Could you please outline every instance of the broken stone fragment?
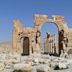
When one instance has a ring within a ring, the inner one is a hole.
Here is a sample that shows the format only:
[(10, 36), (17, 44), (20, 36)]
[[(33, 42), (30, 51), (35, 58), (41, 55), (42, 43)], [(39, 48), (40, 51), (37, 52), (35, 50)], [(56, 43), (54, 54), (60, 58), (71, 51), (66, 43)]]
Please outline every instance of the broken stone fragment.
[(20, 63), (19, 64), (15, 64), (14, 66), (14, 70), (22, 70), (28, 72), (26, 71), (31, 71), (32, 69), (32, 68), (30, 64), (26, 64)]
[(5, 66), (4, 63), (0, 63), (0, 71), (4, 69)]
[(33, 61), (35, 64), (39, 64), (39, 59), (38, 58), (34, 58)]
[(59, 67), (60, 69), (64, 69), (68, 68), (68, 64), (67, 63), (59, 62)]
[(5, 68), (9, 69), (13, 67), (12, 60), (12, 59), (8, 60), (7, 60), (4, 62)]
[(50, 67), (45, 65), (39, 65), (36, 70), (38, 71), (36, 72), (50, 72)]

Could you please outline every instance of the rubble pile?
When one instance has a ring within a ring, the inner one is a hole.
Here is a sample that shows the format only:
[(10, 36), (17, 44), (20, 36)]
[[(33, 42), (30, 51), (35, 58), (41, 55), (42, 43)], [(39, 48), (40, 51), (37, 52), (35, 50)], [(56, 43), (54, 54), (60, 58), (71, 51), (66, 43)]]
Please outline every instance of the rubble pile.
[(45, 72), (49, 71), (47, 72), (50, 72), (51, 69), (55, 69), (56, 65), (57, 67), (58, 65), (59, 69), (67, 69), (70, 64), (72, 64), (72, 59), (71, 58), (69, 59), (70, 58), (58, 57), (52, 56), (41, 54), (36, 54), (38, 55), (34, 54), (33, 54), (29, 56), (21, 56), (18, 54), (10, 54), (12, 53), (8, 54), (3, 54), (5, 53), (1, 54), (0, 55), (0, 71), (5, 70), (3, 69), (7, 69), (20, 70), (18, 69), (23, 70), (27, 71), (25, 70), (32, 71), (35, 66), (37, 72), (41, 71)]

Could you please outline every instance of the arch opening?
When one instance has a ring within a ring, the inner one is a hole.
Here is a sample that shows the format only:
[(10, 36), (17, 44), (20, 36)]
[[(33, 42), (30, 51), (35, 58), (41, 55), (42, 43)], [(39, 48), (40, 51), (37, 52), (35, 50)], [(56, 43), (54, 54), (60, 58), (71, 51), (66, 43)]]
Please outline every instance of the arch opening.
[(59, 30), (59, 29), (57, 25), (53, 23), (47, 23), (43, 24), (43, 25), (41, 29), (41, 38), (42, 42), (41, 40), (42, 44), (41, 42), (42, 50), (42, 52), (46, 54), (49, 54), (47, 53), (52, 54), (56, 54), (54, 53), (58, 54), (58, 45), (59, 33), (58, 34)]

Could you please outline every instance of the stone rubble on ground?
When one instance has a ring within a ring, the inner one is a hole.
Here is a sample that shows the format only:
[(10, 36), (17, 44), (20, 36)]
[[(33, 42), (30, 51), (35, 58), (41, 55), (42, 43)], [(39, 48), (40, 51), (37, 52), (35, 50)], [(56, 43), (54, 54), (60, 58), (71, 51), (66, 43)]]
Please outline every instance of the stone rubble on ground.
[[(35, 66), (37, 66), (37, 69), (35, 70), (41, 70), (39, 69), (46, 70), (46, 68), (45, 66), (49, 67), (47, 69), (49, 69), (50, 72), (50, 69), (54, 69), (55, 66), (58, 65), (60, 69), (65, 69), (70, 65), (72, 64), (72, 58), (67, 58), (57, 57), (46, 55), (40, 55), (42, 54), (37, 55), (39, 54), (35, 55), (36, 54), (29, 56), (21, 56), (18, 54), (13, 54), (15, 55), (11, 54), (6, 54), (2, 53), (4, 54), (0, 54), (0, 71), (4, 70), (5, 69), (11, 69), (15, 70), (13, 69), (19, 70), (17, 69), (25, 70), (23, 69), (27, 70), (25, 69), (30, 70)], [(46, 72), (46, 71), (45, 70), (45, 72)]]

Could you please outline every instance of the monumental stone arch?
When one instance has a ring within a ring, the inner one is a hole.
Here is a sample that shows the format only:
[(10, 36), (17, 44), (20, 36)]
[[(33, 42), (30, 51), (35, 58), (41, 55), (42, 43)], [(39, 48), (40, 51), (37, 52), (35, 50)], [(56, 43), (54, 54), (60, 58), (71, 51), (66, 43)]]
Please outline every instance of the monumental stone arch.
[(62, 16), (52, 16), (52, 18), (50, 20), (47, 15), (35, 15), (35, 27), (40, 31), (42, 26), (47, 22), (50, 23), (48, 22), (53, 23), (57, 26), (59, 31), (63, 29), (65, 32), (66, 34), (68, 30), (67, 24), (64, 22), (64, 17)]
[(26, 39), (30, 42), (28, 43), (29, 47), (28, 45), (29, 48), (28, 49), (30, 50), (24, 49), (30, 52), (27, 54), (31, 54), (32, 52), (31, 45), (32, 47), (32, 40), (34, 43), (35, 48), (34, 46), (35, 49), (36, 47), (35, 44), (35, 40), (36, 32), (39, 31), (41, 32), (41, 29), (43, 25), (47, 22), (50, 23), (48, 22), (53, 23), (58, 27), (58, 31), (63, 30), (64, 30), (64, 34), (68, 39), (68, 49), (72, 47), (71, 41), (72, 43), (72, 37), (71, 39), (72, 35), (72, 29), (70, 28), (68, 28), (67, 24), (64, 20), (64, 17), (63, 16), (59, 16), (53, 15), (52, 18), (48, 18), (48, 16), (46, 15), (37, 14), (35, 15), (34, 16), (34, 27), (23, 27), (20, 21), (19, 20), (15, 20), (13, 21), (14, 25), (13, 34), (13, 51), (15, 52), (19, 52), (21, 54), (23, 51), (23, 45), (21, 45), (21, 39), (24, 38), (28, 38)]
[[(48, 22), (53, 23), (57, 26), (58, 30), (58, 35), (59, 33), (59, 31), (63, 30), (64, 32), (65, 37), (67, 37), (68, 32), (68, 28), (66, 23), (64, 21), (64, 17), (62, 16), (52, 16), (51, 20), (50, 17), (49, 19), (47, 15), (35, 15), (35, 19), (36, 29), (37, 27), (38, 31), (42, 32), (41, 31), (42, 26), (46, 23), (50, 23)], [(60, 39), (58, 37), (58, 48), (61, 48), (60, 44), (59, 46)]]

